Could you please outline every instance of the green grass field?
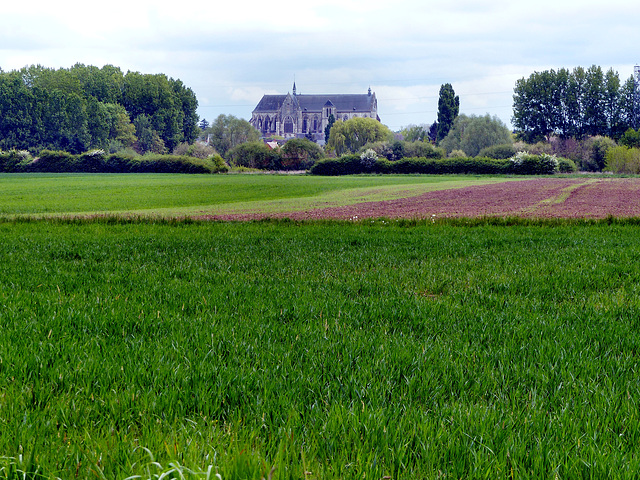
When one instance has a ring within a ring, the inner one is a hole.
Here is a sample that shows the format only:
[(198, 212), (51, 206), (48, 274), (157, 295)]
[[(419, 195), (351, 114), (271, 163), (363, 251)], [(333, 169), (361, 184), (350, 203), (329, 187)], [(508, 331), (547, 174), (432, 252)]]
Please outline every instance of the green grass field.
[[(126, 175), (0, 175), (0, 479), (99, 478), (323, 479), (556, 478), (638, 478), (640, 427), (638, 367), (640, 352), (640, 228), (635, 221), (438, 220), (434, 223), (409, 221), (204, 223), (169, 218), (200, 212), (277, 211), (414, 195), (430, 190), (506, 180), (488, 177), (366, 177)], [(104, 213), (95, 219), (70, 219), (77, 214)], [(135, 212), (135, 219), (113, 215)]]
[(413, 196), (437, 189), (460, 188), (465, 186), (516, 180), (512, 177), (464, 176), (362, 176), (328, 177), (289, 175), (195, 175), (159, 174), (0, 174), (0, 216), (44, 216), (61, 215), (126, 214), (161, 216), (174, 216), (252, 212), (278, 212), (309, 208), (315, 206), (346, 205), (368, 200), (383, 200)]
[(175, 478), (198, 478), (271, 479), (562, 478), (637, 478), (640, 471), (639, 365), (640, 345), (640, 243), (637, 225), (545, 223), (507, 227), (478, 222), (472, 226), (407, 222), (313, 223), (276, 222), (218, 223), (119, 221), (106, 219), (91, 221), (0, 222), (0, 478), (157, 478), (174, 470)]

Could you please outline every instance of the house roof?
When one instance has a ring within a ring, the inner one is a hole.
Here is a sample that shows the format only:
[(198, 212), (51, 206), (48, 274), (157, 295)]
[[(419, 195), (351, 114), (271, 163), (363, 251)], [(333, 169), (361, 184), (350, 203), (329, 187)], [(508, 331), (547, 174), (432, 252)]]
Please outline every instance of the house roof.
[[(334, 106), (340, 112), (352, 111), (359, 112), (371, 112), (373, 104), (375, 98), (375, 94), (322, 94), (320, 95), (296, 95), (292, 97), (299, 106), (302, 111), (313, 112), (321, 112), (323, 107), (328, 104)], [(287, 95), (264, 95), (254, 110), (254, 113), (267, 112), (276, 111), (280, 109)]]

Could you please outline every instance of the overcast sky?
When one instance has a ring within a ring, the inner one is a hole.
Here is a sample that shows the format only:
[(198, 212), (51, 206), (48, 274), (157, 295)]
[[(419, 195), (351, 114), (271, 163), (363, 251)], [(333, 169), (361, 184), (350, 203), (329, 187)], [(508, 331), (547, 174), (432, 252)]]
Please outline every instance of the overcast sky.
[(221, 112), (247, 119), (263, 94), (288, 93), (295, 79), (298, 93), (365, 93), (370, 86), (376, 93), (382, 122), (395, 131), (409, 124), (431, 123), (436, 119), (439, 87), (450, 82), (460, 98), (461, 114), (496, 115), (510, 127), (513, 90), (516, 80), (541, 70), (596, 65), (617, 71), (623, 81), (633, 75), (633, 66), (640, 61), (640, 4), (627, 0), (594, 1), (540, 0), (533, 1), (511, 0), (280, 0), (276, 2), (250, 0), (194, 2), (155, 0), (114, 0), (96, 3), (76, 0), (32, 0), (5, 2), (0, 7), (0, 66), (5, 72), (36, 63), (51, 68), (69, 67), (77, 63), (101, 67), (106, 64), (143, 73), (162, 73), (181, 80), (197, 94), (200, 116), (212, 121)]

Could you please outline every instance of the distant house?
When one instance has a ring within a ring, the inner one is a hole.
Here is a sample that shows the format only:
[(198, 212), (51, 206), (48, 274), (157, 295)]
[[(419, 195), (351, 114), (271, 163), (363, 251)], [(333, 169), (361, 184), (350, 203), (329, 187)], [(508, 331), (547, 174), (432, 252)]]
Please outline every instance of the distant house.
[(324, 143), (324, 131), (331, 114), (337, 120), (346, 120), (356, 117), (372, 118), (380, 120), (377, 114), (377, 101), (376, 96), (369, 87), (368, 94), (341, 94), (307, 95), (297, 94), (295, 81), (292, 94), (280, 95), (264, 95), (252, 113), (251, 124), (262, 133), (262, 137), (281, 136), (285, 138), (294, 138), (309, 137), (320, 144)]

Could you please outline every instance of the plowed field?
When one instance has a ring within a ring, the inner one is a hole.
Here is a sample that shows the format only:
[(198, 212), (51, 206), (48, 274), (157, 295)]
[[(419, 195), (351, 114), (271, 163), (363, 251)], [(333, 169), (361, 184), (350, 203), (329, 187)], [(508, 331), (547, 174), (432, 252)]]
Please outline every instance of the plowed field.
[(378, 218), (483, 217), (491, 216), (502, 217), (512, 216), (550, 218), (602, 218), (610, 216), (621, 217), (640, 217), (640, 178), (538, 178), (529, 180), (435, 191), (412, 197), (384, 201), (366, 202), (345, 206), (318, 207), (274, 213), (242, 213), (206, 216), (205, 218), (224, 220), (249, 220), (265, 218), (318, 219), (328, 218), (354, 220)]

